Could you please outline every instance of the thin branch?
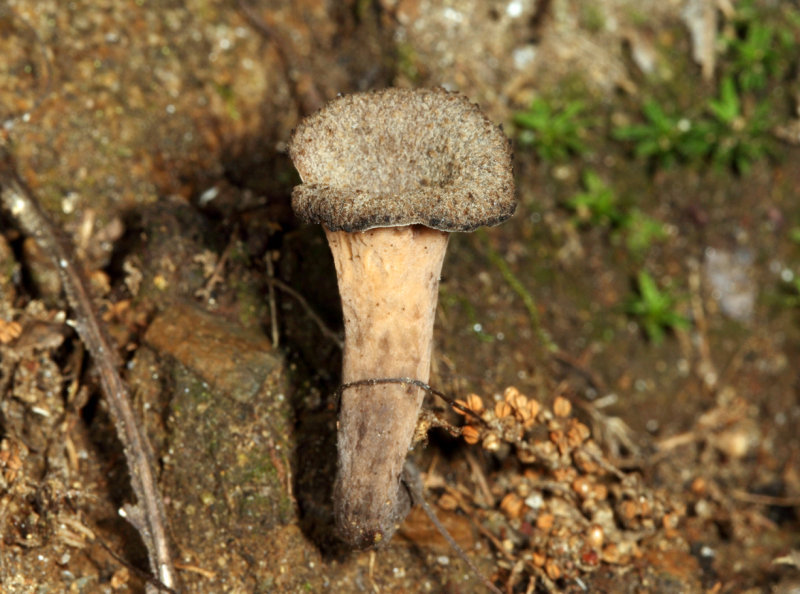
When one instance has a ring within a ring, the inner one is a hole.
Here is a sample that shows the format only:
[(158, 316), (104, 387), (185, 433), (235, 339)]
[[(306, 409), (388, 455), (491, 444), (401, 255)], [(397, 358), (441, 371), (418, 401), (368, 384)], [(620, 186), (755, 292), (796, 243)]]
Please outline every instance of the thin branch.
[(782, 507), (795, 507), (800, 506), (800, 496), (779, 497), (747, 492), (743, 490), (735, 489), (730, 492), (731, 497), (738, 500), (759, 505)]
[(206, 302), (210, 301), (217, 285), (224, 281), (224, 270), (228, 260), (232, 247), (237, 240), (236, 233), (234, 233), (217, 261), (211, 274), (203, 287), (195, 291), (195, 296)]
[(267, 278), (267, 282), (296, 299), (305, 310), (307, 314), (318, 327), (323, 334), (337, 345), (340, 349), (344, 349), (344, 342), (335, 332), (331, 330), (319, 316), (313, 310), (306, 299), (301, 294), (279, 279), (271, 276)]
[[(279, 339), (280, 335), (278, 327), (275, 287), (275, 282), (270, 282), (268, 290), (268, 299), (270, 314), (270, 322), (273, 348), (276, 349), (279, 347)], [(275, 272), (272, 257), (272, 252), (268, 251), (265, 259), (267, 275), (270, 281), (275, 280)], [(310, 311), (311, 308), (306, 309)]]
[(55, 263), (60, 274), (66, 297), (75, 319), (73, 325), (96, 365), (105, 397), (126, 457), (132, 488), (137, 500), (137, 505), (125, 505), (119, 513), (130, 521), (139, 532), (148, 552), (151, 569), (156, 578), (147, 585), (148, 592), (158, 589), (171, 591), (177, 585), (166, 533), (166, 524), (164, 507), (156, 485), (152, 450), (146, 435), (139, 425), (131, 403), (129, 392), (118, 371), (120, 361), (92, 301), (87, 280), (81, 267), (76, 264), (70, 242), (50, 220), (33, 193), (20, 177), (11, 155), (0, 146), (0, 199), (9, 211), (22, 231), (34, 238)]
[(478, 577), (489, 590), (495, 594), (502, 594), (502, 591), (484, 576), (440, 521), (433, 510), (424, 498), (422, 483), (419, 475), (419, 471), (414, 464), (410, 462), (406, 462), (402, 477), (403, 482), (411, 495), (413, 502), (420, 506), (440, 533), (456, 553), (467, 565), (474, 575)]

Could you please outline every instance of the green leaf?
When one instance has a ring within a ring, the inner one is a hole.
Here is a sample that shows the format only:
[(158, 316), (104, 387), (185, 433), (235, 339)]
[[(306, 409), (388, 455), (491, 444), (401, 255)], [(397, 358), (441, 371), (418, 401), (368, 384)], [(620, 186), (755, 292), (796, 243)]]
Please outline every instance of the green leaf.
[(731, 125), (740, 115), (740, 101), (738, 97), (733, 79), (727, 76), (722, 79), (720, 87), (720, 95), (718, 100), (709, 100), (708, 106), (710, 111), (721, 121), (726, 124)]

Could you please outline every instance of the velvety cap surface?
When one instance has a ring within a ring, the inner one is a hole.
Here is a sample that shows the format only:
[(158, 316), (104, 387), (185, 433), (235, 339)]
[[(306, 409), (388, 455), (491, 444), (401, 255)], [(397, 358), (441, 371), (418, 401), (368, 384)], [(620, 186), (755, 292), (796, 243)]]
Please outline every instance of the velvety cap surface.
[(462, 95), (438, 89), (389, 89), (339, 97), (302, 121), (292, 135), (288, 151), (304, 183), (293, 189), (292, 204), (297, 215), (306, 222), (322, 223), (332, 230), (361, 231), (373, 228), (419, 224), (445, 231), (469, 231), (483, 225), (496, 225), (512, 215), (516, 207), (509, 142), (501, 130), (486, 118), (479, 108)]

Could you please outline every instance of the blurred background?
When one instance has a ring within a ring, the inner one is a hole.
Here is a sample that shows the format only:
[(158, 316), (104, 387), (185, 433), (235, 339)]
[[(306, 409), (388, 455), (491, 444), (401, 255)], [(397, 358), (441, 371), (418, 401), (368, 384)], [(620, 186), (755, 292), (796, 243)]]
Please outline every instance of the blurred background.
[[(333, 265), (321, 228), (300, 225), (291, 212), (291, 188), (299, 181), (285, 149), (297, 121), (337, 95), (390, 86), (440, 86), (465, 94), (504, 129), (514, 146), (519, 211), (503, 226), (451, 237), (441, 285), (431, 384), (482, 417), (458, 415), (442, 399), (430, 398), (435, 427), (411, 454), (421, 470), (428, 498), (447, 528), (484, 573), (505, 592), (800, 592), (799, 442), (800, 174), (800, 4), (787, 0), (285, 0), (4, 0), (0, 2), (0, 139), (42, 204), (70, 238), (90, 278), (102, 316), (119, 346), (137, 409), (155, 447), (180, 577), (185, 592), (481, 592), (483, 587), (421, 513), (415, 510), (386, 549), (347, 554), (332, 533), (331, 487), (335, 468), (335, 391), (339, 383), (341, 316)], [(6, 212), (0, 216), (0, 584), (5, 592), (140, 592), (147, 559), (135, 533), (116, 512), (130, 496), (125, 464), (88, 358), (72, 329), (56, 269)]]

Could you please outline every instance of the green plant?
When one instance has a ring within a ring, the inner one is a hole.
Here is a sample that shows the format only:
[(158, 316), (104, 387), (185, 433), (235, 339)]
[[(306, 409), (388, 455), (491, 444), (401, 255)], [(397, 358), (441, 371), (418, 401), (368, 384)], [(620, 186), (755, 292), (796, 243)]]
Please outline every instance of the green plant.
[(656, 344), (660, 344), (663, 340), (666, 330), (673, 330), (688, 327), (689, 321), (675, 310), (677, 299), (666, 290), (660, 290), (655, 281), (646, 271), (640, 271), (637, 277), (637, 294), (629, 299), (626, 305), (626, 311), (638, 318), (650, 340)]
[(747, 173), (754, 162), (775, 153), (770, 133), (771, 125), (769, 116), (770, 108), (768, 103), (757, 104), (749, 114), (745, 114), (742, 102), (733, 79), (728, 76), (721, 80), (719, 98), (709, 100), (708, 109), (713, 117), (712, 125), (715, 141), (711, 150), (711, 159), (718, 166), (731, 167), (742, 173)]
[(624, 227), (625, 233), (625, 243), (629, 251), (636, 255), (640, 255), (647, 251), (654, 242), (662, 240), (666, 238), (667, 234), (663, 223), (646, 215), (637, 209), (632, 209), (626, 218)]
[(659, 104), (652, 100), (646, 101), (642, 108), (646, 123), (617, 127), (613, 132), (614, 139), (633, 142), (635, 156), (649, 158), (662, 167), (668, 167), (678, 162), (705, 162), (709, 160), (719, 167), (731, 168), (741, 173), (747, 173), (754, 162), (766, 157), (775, 155), (774, 143), (771, 134), (772, 122), (770, 117), (771, 105), (767, 102), (756, 103), (748, 110), (731, 75), (721, 79), (718, 96), (706, 102), (706, 112), (693, 120), (666, 112)]
[(615, 191), (604, 182), (596, 172), (587, 169), (583, 175), (584, 191), (575, 195), (566, 202), (567, 207), (575, 212), (578, 225), (597, 225), (609, 228), (613, 232), (612, 239), (616, 241), (621, 238), (629, 251), (634, 255), (641, 255), (656, 241), (666, 237), (664, 225), (635, 208), (627, 209), (620, 205)]
[(778, 53), (774, 46), (775, 31), (772, 26), (754, 21), (747, 21), (744, 32), (741, 37), (735, 33), (724, 41), (731, 55), (731, 66), (735, 74), (737, 82), (743, 91), (750, 91), (763, 89), (767, 84), (769, 77), (777, 74), (779, 69)]
[(679, 161), (689, 161), (701, 158), (708, 152), (710, 145), (706, 126), (694, 123), (687, 117), (667, 113), (655, 100), (647, 100), (642, 107), (642, 112), (646, 119), (645, 123), (621, 126), (614, 129), (612, 135), (615, 139), (634, 143), (634, 152), (636, 156), (651, 159), (662, 167), (669, 167)]
[(555, 108), (544, 98), (535, 98), (528, 110), (515, 114), (513, 121), (520, 129), (517, 136), (520, 145), (534, 149), (540, 158), (548, 162), (557, 162), (564, 161), (575, 155), (581, 155), (587, 151), (584, 143), (585, 129), (591, 125), (591, 121), (582, 115), (584, 111), (584, 104), (579, 101), (571, 101), (562, 109)]
[(585, 191), (577, 194), (567, 201), (567, 206), (576, 213), (577, 218), (580, 223), (613, 227), (617, 227), (625, 223), (626, 215), (617, 207), (617, 197), (614, 191), (592, 170), (586, 170), (583, 175), (583, 183)]

